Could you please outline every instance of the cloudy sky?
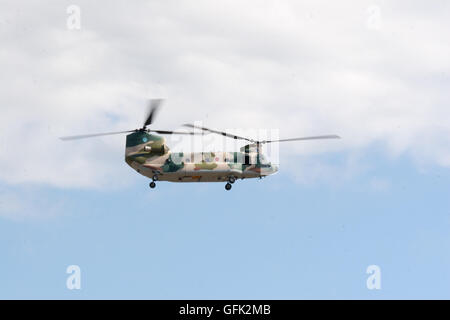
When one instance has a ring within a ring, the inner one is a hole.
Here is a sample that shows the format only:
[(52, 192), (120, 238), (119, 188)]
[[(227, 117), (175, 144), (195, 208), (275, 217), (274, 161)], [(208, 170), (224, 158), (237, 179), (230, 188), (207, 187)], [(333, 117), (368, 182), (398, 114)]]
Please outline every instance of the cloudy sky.
[[(450, 247), (448, 205), (450, 154), (450, 58), (450, 4), (446, 1), (357, 1), (103, 1), (0, 1), (0, 218), (2, 262), (0, 297), (70, 297), (231, 298), (238, 294), (244, 298), (353, 297), (441, 297), (449, 292), (439, 290), (450, 284), (450, 276), (443, 274), (439, 283), (435, 270), (450, 270), (450, 259), (442, 253)], [(276, 129), (281, 137), (339, 134), (343, 140), (280, 144), (280, 173), (263, 181), (239, 183), (226, 195), (222, 185), (173, 185), (161, 183), (156, 190), (149, 191), (146, 181), (123, 163), (124, 136), (116, 136), (66, 143), (59, 141), (58, 136), (96, 132), (133, 129), (141, 126), (148, 98), (166, 99), (154, 127), (171, 130), (187, 122), (201, 121), (209, 127), (234, 130)], [(65, 265), (77, 264), (101, 280), (78, 295), (64, 288)], [(392, 288), (374, 294), (365, 288), (366, 265), (385, 263)], [(116, 287), (106, 280), (114, 274), (121, 279)], [(295, 288), (286, 280), (296, 276), (299, 282)], [(241, 287), (239, 280), (250, 278), (250, 285)], [(194, 251), (186, 256), (179, 243)], [(144, 271), (151, 269), (160, 275), (153, 278)], [(408, 281), (409, 276), (420, 280), (415, 285)], [(276, 250), (276, 259), (267, 259)], [(263, 288), (260, 279), (269, 281)]]

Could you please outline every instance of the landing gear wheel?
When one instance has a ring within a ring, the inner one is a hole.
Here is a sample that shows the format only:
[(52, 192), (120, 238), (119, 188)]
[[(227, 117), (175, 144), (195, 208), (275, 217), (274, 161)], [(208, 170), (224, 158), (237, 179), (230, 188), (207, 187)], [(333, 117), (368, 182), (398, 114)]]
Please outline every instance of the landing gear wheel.
[(232, 187), (233, 186), (229, 183), (228, 182), (225, 186), (226, 191), (227, 190), (230, 190)]
[(156, 175), (153, 175), (152, 179), (154, 180), (152, 181), (158, 181), (158, 175), (154, 174)]
[(152, 189), (156, 187), (156, 183), (153, 181), (149, 184), (150, 188), (152, 188)]
[(228, 182), (232, 184), (236, 181), (236, 178), (234, 176), (230, 176), (228, 179)]

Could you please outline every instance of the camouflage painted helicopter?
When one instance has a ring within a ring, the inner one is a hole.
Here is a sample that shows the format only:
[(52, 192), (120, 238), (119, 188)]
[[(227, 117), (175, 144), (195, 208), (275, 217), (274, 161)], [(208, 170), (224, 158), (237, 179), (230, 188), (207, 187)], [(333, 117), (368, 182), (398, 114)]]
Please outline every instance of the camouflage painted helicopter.
[[(261, 151), (261, 146), (267, 143), (308, 140), (323, 139), (339, 139), (338, 135), (328, 135), (263, 141), (259, 141), (216, 130), (190, 124), (183, 125), (192, 129), (197, 129), (201, 132), (187, 132), (163, 130), (154, 130), (148, 128), (153, 122), (156, 113), (162, 101), (158, 99), (150, 100), (148, 115), (142, 128), (124, 131), (62, 137), (61, 140), (71, 140), (117, 134), (129, 133), (126, 137), (125, 162), (139, 173), (152, 179), (149, 186), (154, 189), (157, 181), (184, 182), (226, 182), (225, 189), (230, 190), (233, 184), (237, 179), (260, 178), (273, 174), (278, 171), (278, 167), (270, 163)], [(171, 152), (163, 137), (152, 133), (175, 135), (192, 135), (208, 133), (218, 134), (230, 138), (250, 142), (237, 152), (193, 152), (189, 153)]]

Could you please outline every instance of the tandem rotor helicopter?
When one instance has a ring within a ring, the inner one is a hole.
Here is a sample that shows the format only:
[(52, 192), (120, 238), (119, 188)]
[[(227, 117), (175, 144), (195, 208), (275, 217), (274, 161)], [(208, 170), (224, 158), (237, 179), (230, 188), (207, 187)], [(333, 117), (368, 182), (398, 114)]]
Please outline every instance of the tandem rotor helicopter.
[[(225, 189), (229, 191), (237, 179), (262, 178), (272, 174), (278, 171), (278, 167), (270, 163), (261, 151), (261, 146), (268, 143), (325, 139), (340, 139), (338, 135), (329, 135), (259, 141), (244, 137), (191, 124), (185, 124), (184, 126), (193, 129), (197, 129), (201, 132), (187, 132), (149, 129), (163, 100), (159, 99), (153, 99), (149, 101), (147, 118), (141, 128), (132, 130), (72, 136), (60, 137), (63, 141), (118, 134), (130, 133), (126, 136), (125, 160), (128, 165), (142, 175), (151, 178), (150, 188), (155, 188), (157, 181), (184, 182), (226, 182)], [(248, 141), (248, 144), (240, 148), (240, 152), (194, 152), (186, 153), (178, 152), (172, 153), (167, 145), (163, 137), (155, 134), (166, 135), (191, 135), (204, 134), (204, 132), (218, 134), (232, 139)]]

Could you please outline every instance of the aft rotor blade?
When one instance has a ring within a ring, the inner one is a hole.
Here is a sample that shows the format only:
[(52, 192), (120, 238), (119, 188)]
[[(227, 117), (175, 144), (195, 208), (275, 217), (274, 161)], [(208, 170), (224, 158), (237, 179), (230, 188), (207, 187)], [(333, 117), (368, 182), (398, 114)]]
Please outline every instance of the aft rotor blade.
[(148, 114), (148, 115), (144, 124), (143, 128), (144, 128), (153, 123), (154, 118), (163, 100), (161, 99), (152, 99), (149, 101)]
[(310, 140), (329, 139), (340, 139), (341, 137), (337, 135), (325, 135), (321, 136), (314, 136), (308, 137), (292, 138), (275, 140), (261, 141), (259, 142), (262, 143), (267, 143), (280, 142), (297, 141)]
[(159, 134), (171, 134), (188, 135), (202, 135), (205, 133), (201, 132), (185, 132), (177, 131), (159, 130), (147, 130), (150, 132), (155, 132)]
[(127, 131), (112, 132), (104, 133), (99, 133), (82, 135), (70, 136), (60, 137), (61, 140), (65, 141), (69, 140), (73, 140), (89, 138), (103, 136), (119, 134), (134, 132), (136, 131), (134, 130), (129, 130)]
[(239, 136), (225, 132), (221, 131), (219, 131), (203, 127), (194, 125), (192, 124), (185, 124), (182, 126), (199, 129), (204, 131), (217, 134), (228, 137), (234, 139), (245, 140), (250, 142), (254, 142), (256, 141), (245, 137), (243, 137)]

